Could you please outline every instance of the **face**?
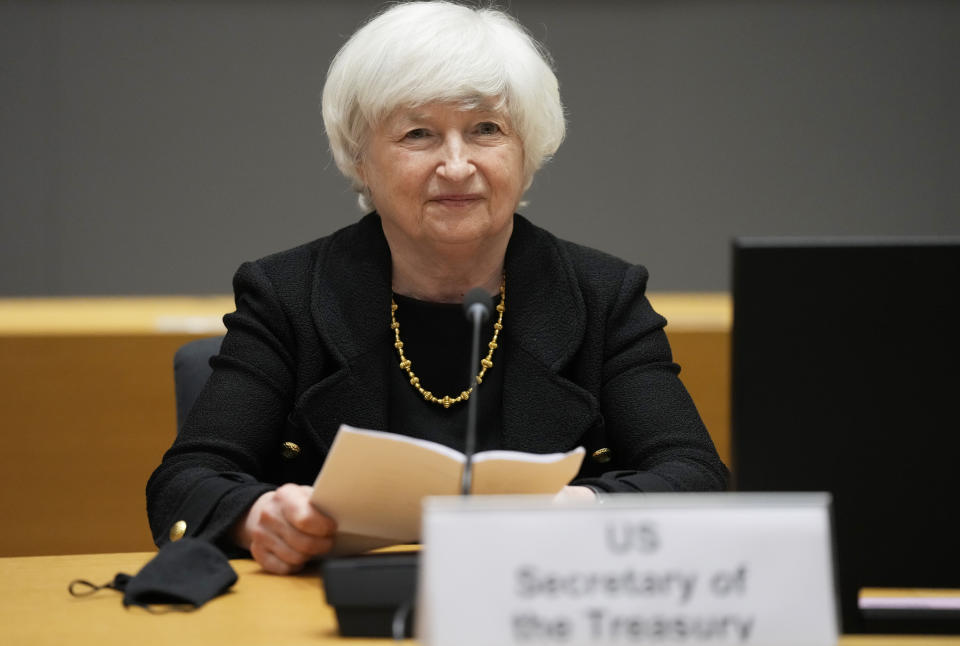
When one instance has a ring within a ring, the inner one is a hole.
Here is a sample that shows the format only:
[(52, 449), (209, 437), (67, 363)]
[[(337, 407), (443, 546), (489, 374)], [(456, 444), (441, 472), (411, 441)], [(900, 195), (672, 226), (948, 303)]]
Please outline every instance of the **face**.
[(374, 206), (380, 214), (388, 240), (402, 237), (407, 244), (470, 244), (509, 235), (512, 228), (512, 217), (523, 191), (523, 150), (521, 142), (504, 112), (482, 108), (464, 109), (454, 104), (434, 103), (414, 108), (397, 110), (372, 132), (359, 167), (361, 177), (369, 188)]

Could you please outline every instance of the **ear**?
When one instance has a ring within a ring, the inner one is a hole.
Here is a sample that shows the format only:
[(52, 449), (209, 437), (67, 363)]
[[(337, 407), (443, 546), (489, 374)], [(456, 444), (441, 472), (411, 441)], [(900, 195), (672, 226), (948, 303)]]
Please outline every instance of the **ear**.
[(365, 152), (362, 147), (355, 156), (354, 161), (354, 167), (359, 175), (365, 178)]
[(354, 164), (354, 170), (359, 181), (361, 185), (366, 186), (368, 185), (365, 169), (362, 159), (358, 159)]

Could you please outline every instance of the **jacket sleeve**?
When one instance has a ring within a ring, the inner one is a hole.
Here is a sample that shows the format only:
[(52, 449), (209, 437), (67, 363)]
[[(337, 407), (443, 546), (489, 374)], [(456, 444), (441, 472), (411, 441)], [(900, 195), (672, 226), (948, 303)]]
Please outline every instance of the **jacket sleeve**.
[(604, 421), (606, 439), (612, 452), (611, 469), (597, 477), (582, 478), (573, 482), (603, 492), (708, 491), (725, 489), (728, 474), (691, 398), (679, 378), (679, 366), (673, 362), (670, 347), (663, 329), (666, 321), (652, 309), (645, 295), (647, 272), (642, 266), (631, 266), (624, 275), (619, 292), (607, 318), (599, 402)]
[(147, 510), (154, 541), (159, 547), (169, 540), (175, 524), (186, 535), (203, 538), (217, 543), (229, 553), (238, 553), (226, 534), (258, 497), (277, 485), (261, 482), (269, 471), (268, 461), (277, 453), (278, 438), (291, 406), (294, 376), (293, 332), (269, 279), (257, 263), (244, 263), (233, 278), (237, 310), (224, 318), (227, 331), (219, 354), (211, 359), (212, 373), (172, 446), (147, 483)]

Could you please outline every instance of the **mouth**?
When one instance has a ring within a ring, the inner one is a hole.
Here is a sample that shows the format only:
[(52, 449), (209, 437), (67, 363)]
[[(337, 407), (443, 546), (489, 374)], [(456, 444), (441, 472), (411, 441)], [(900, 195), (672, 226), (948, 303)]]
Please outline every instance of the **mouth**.
[(483, 196), (479, 194), (442, 194), (430, 198), (431, 202), (439, 203), (444, 206), (455, 208), (473, 205), (483, 199)]

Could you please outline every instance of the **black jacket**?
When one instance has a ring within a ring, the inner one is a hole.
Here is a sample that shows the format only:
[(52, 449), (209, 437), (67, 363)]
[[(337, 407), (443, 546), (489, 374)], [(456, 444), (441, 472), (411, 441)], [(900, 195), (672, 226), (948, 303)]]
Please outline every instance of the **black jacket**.
[[(397, 370), (389, 321), (391, 258), (378, 215), (371, 214), (332, 235), (240, 267), (234, 279), (237, 310), (224, 318), (228, 331), (219, 354), (210, 361), (214, 371), (174, 443), (147, 484), (148, 515), (156, 542), (162, 545), (175, 521), (186, 521), (186, 534), (219, 540), (261, 494), (284, 482), (313, 483), (340, 423), (387, 431), (388, 371)], [(588, 453), (576, 482), (608, 491), (723, 490), (727, 474), (689, 396), (679, 379), (663, 329), (666, 321), (652, 310), (645, 296), (647, 270), (595, 250), (562, 241), (517, 215), (505, 262), (509, 293), (508, 321), (510, 336), (503, 373), (503, 448), (540, 453), (565, 451), (583, 444)], [(607, 462), (590, 457), (603, 447)], [(284, 447), (289, 441), (301, 448), (298, 454)]]

